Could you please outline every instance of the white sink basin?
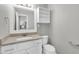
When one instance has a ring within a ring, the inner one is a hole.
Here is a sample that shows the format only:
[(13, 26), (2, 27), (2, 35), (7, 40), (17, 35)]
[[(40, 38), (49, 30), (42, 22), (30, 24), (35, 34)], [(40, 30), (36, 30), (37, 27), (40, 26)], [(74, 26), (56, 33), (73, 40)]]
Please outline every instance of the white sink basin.
[(33, 38), (31, 37), (21, 37), (23, 38), (18, 38), (15, 40), (20, 41), (27, 40), (31, 40)]

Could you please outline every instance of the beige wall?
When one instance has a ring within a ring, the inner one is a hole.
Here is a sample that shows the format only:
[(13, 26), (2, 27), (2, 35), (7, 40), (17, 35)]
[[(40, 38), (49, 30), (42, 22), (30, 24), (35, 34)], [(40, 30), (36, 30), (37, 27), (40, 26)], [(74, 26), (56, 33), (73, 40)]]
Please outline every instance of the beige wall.
[(71, 41), (75, 44), (79, 44), (79, 5), (65, 5), (61, 4), (63, 5), (49, 5), (49, 9), (50, 7), (52, 9), (51, 14), (51, 24), (50, 28), (51, 26), (50, 30), (52, 31), (48, 31), (51, 33), (49, 35), (51, 39), (50, 40), (51, 43), (55, 45), (57, 52), (58, 53), (79, 53), (79, 47), (74, 46), (70, 44), (69, 45), (69, 41)]

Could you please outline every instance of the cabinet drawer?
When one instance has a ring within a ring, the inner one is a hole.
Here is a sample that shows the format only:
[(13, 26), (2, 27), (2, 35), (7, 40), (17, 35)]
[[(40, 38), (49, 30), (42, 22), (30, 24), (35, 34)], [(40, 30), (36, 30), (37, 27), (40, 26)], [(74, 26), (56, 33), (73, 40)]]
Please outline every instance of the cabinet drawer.
[(9, 45), (5, 46), (2, 46), (1, 49), (1, 53), (11, 53), (15, 51), (16, 49), (16, 45)]

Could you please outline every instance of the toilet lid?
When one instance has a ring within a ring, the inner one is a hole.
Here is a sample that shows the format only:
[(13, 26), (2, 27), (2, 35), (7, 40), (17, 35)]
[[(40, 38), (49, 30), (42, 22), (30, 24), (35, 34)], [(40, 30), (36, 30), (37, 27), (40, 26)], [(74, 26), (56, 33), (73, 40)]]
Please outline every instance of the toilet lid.
[(50, 51), (55, 51), (55, 47), (49, 44), (43, 46), (45, 50)]

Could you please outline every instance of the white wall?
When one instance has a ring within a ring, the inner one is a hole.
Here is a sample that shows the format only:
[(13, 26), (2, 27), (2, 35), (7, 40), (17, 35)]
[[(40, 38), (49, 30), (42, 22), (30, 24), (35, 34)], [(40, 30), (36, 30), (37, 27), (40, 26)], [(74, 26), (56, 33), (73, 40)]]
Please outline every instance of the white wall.
[[(0, 39), (1, 39), (5, 37), (10, 33), (8, 33), (9, 31), (9, 25), (8, 27), (9, 22), (8, 24), (10, 17), (9, 19), (10, 15), (9, 14), (10, 10), (9, 6), (6, 4), (0, 4)], [(7, 17), (8, 17), (8, 19), (4, 18)]]
[(79, 44), (79, 5), (71, 5), (73, 4), (69, 5), (65, 5), (61, 4), (63, 5), (49, 5), (49, 9), (50, 7), (52, 9), (51, 14), (51, 22), (50, 31), (51, 29), (50, 34), (50, 38), (51, 38), (50, 42), (55, 45), (57, 53), (79, 53), (79, 46), (77, 47), (78, 46), (74, 46), (70, 44), (69, 45), (69, 41), (73, 41), (71, 42)]
[(38, 30), (37, 30), (40, 35), (48, 35), (49, 33), (49, 24), (38, 24), (38, 28), (37, 26)]

